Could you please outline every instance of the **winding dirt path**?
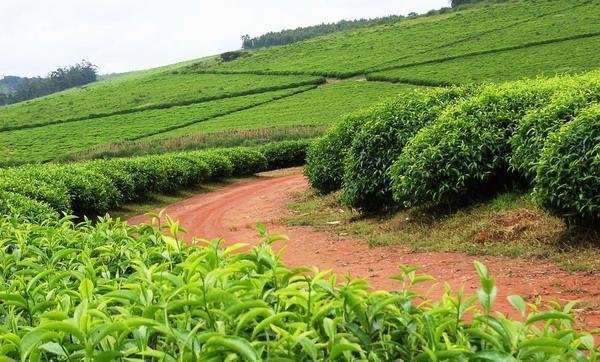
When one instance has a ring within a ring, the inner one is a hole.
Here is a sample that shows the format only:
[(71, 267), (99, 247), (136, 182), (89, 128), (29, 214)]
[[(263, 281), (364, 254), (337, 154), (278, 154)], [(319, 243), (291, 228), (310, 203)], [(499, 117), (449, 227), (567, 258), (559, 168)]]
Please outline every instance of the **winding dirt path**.
[[(398, 264), (422, 265), (424, 272), (450, 284), (454, 291), (463, 288), (470, 296), (479, 286), (479, 281), (472, 264), (476, 259), (484, 263), (496, 278), (499, 292), (495, 308), (517, 319), (517, 314), (506, 300), (507, 295), (518, 294), (533, 302), (539, 296), (545, 301), (554, 300), (564, 302), (571, 300), (582, 300), (583, 308), (578, 311), (580, 321), (589, 331), (600, 327), (600, 273), (569, 273), (548, 262), (518, 258), (478, 256), (474, 257), (459, 253), (413, 252), (403, 246), (370, 248), (366, 243), (329, 233), (316, 231), (309, 227), (289, 227), (282, 224), (280, 220), (291, 213), (286, 207), (292, 200), (294, 193), (305, 191), (309, 185), (298, 169), (282, 176), (264, 176), (239, 182), (213, 192), (198, 195), (167, 207), (167, 214), (179, 221), (187, 231), (187, 237), (222, 238), (230, 242), (246, 242), (254, 244), (260, 240), (255, 230), (256, 220), (264, 223), (271, 233), (288, 234), (289, 240), (276, 243), (275, 247), (287, 249), (282, 259), (290, 267), (307, 265), (316, 266), (323, 270), (331, 269), (339, 275), (347, 274), (368, 279), (374, 288), (392, 290), (400, 285), (389, 277), (398, 273)], [(437, 298), (443, 293), (444, 287), (442, 281), (421, 286), (418, 291), (431, 298)], [(133, 224), (148, 221), (147, 216), (137, 216), (128, 221)]]

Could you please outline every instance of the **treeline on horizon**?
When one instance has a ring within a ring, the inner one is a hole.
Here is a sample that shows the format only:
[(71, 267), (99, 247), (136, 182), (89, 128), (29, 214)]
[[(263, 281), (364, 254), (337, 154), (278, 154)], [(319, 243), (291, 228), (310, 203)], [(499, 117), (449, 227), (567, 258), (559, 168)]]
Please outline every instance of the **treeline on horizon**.
[[(247, 34), (242, 36), (242, 48), (245, 50), (256, 49), (289, 44), (340, 31), (376, 25), (381, 25), (394, 23), (406, 18), (413, 18), (420, 15), (413, 12), (406, 16), (400, 15), (392, 15), (367, 19), (363, 18), (355, 20), (344, 20), (334, 23), (327, 23), (311, 26), (266, 33), (257, 37), (251, 37)], [(449, 0), (450, 7), (446, 7), (436, 10), (431, 10), (422, 15), (427, 16), (447, 13), (463, 6), (488, 1), (490, 0)], [(497, 0), (494, 2), (503, 2), (507, 0)]]
[(23, 78), (12, 76), (8, 76), (3, 79), (4, 83), (8, 86), (9, 92), (0, 92), (0, 106), (19, 102), (47, 95), (67, 89), (91, 83), (96, 81), (98, 76), (97, 66), (86, 60), (82, 60), (81, 62), (74, 65), (64, 67), (60, 67), (49, 73), (47, 77), (41, 77)]

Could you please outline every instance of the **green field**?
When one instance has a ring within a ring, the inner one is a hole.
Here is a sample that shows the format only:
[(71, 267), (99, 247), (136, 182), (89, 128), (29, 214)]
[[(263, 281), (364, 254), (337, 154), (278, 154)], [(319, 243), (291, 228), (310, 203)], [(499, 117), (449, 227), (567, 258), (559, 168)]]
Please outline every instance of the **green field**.
[(297, 72), (313, 74), (334, 74), (343, 75), (361, 73), (384, 66), (394, 66), (477, 51), (522, 45), (533, 42), (598, 31), (598, 11), (599, 1), (569, 0), (563, 1), (509, 2), (492, 6), (485, 6), (461, 12), (407, 20), (391, 25), (378, 26), (321, 37), (298, 43), (257, 52), (250, 57), (208, 68), (215, 71), (248, 72)]
[(353, 80), (346, 80), (341, 82), (319, 87), (319, 88), (247, 110), (219, 117), (182, 128), (152, 136), (151, 138), (166, 138), (206, 132), (214, 132), (235, 129), (249, 129), (266, 128), (275, 125), (279, 127), (321, 125), (330, 125), (340, 116), (370, 105), (383, 98), (408, 91), (414, 87), (380, 82), (368, 82)]
[(203, 101), (239, 95), (257, 93), (318, 82), (319, 78), (311, 77), (287, 76), (225, 75), (203, 74), (175, 74), (169, 71), (134, 74), (130, 74), (44, 97), (0, 108), (0, 129), (9, 129), (36, 126), (68, 120), (90, 118), (100, 115), (124, 113), (151, 108), (162, 108), (174, 105), (197, 103)]
[(369, 79), (374, 80), (410, 83), (415, 84), (454, 84), (477, 83), (489, 81), (499, 82), (508, 81), (524, 78), (533, 78), (544, 75), (549, 76), (566, 73), (577, 73), (597, 68), (600, 64), (600, 35), (592, 37), (570, 40), (513, 50), (473, 56), (421, 65), (411, 66), (369, 74)]
[[(287, 45), (251, 51), (250, 56), (223, 63), (217, 55), (147, 70), (125, 73), (87, 86), (0, 108), (0, 163), (4, 164), (61, 159), (67, 155), (132, 140), (160, 140), (165, 146), (171, 138), (217, 134), (221, 137), (239, 130), (283, 129), (330, 125), (339, 117), (360, 108), (368, 107), (379, 99), (408, 89), (391, 83), (441, 86), (452, 84), (498, 82), (562, 73), (577, 73), (599, 68), (600, 24), (600, 0), (531, 1), (508, 1), (495, 4), (488, 3), (435, 15), (401, 19), (396, 23), (339, 32)], [(322, 76), (330, 76), (328, 85), (280, 100), (272, 99), (324, 82)], [(336, 81), (352, 75), (366, 76), (367, 81)]]
[(47, 161), (91, 147), (106, 143), (137, 139), (154, 134), (184, 127), (189, 124), (206, 120), (221, 115), (233, 112), (311, 89), (315, 86), (304, 86), (296, 88), (269, 92), (252, 95), (226, 98), (208, 102), (194, 104), (187, 106), (178, 106), (165, 109), (160, 109), (57, 124), (34, 128), (0, 132), (0, 160), (4, 162), (17, 161)]

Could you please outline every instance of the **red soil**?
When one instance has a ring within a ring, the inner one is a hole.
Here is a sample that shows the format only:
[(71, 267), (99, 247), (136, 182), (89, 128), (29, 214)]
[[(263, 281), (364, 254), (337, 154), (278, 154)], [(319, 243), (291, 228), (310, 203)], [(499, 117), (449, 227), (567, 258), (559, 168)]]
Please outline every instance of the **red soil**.
[[(308, 189), (307, 181), (299, 171), (287, 175), (275, 177), (262, 176), (258, 179), (242, 181), (213, 192), (198, 195), (170, 206), (166, 212), (187, 230), (187, 237), (222, 238), (230, 242), (257, 243), (260, 239), (255, 230), (255, 223), (259, 221), (265, 224), (271, 233), (280, 233), (288, 236), (290, 240), (277, 242), (274, 247), (287, 249), (282, 259), (288, 267), (305, 266), (316, 266), (323, 270), (330, 269), (339, 275), (349, 274), (355, 277), (366, 278), (374, 288), (392, 290), (399, 287), (399, 283), (388, 278), (399, 273), (398, 265), (422, 265), (424, 273), (431, 275), (440, 281), (421, 286), (417, 289), (428, 298), (438, 298), (444, 290), (444, 281), (448, 282), (454, 291), (463, 288), (470, 296), (480, 285), (473, 266), (474, 259), (483, 262), (495, 277), (499, 291), (495, 309), (517, 319), (518, 315), (506, 300), (507, 295), (518, 294), (533, 303), (538, 296), (544, 301), (554, 300), (563, 303), (572, 300), (582, 301), (582, 309), (577, 310), (581, 326), (588, 330), (600, 328), (600, 273), (567, 272), (546, 261), (517, 258), (482, 256), (474, 257), (459, 253), (439, 252), (413, 252), (404, 246), (382, 247), (369, 247), (366, 243), (331, 233), (314, 231), (311, 227), (290, 227), (282, 224), (281, 219), (291, 214), (285, 207), (292, 201), (293, 194)], [(133, 224), (148, 221), (147, 216), (137, 216), (128, 221)]]

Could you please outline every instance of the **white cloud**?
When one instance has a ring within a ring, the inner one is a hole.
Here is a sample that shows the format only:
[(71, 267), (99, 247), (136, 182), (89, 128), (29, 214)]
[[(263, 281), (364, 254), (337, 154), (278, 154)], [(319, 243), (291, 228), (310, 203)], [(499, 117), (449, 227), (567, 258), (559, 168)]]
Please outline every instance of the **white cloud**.
[(206, 1), (202, 0), (46, 0), (0, 0), (0, 74), (29, 76), (45, 74), (58, 66), (72, 64), (84, 58), (98, 65), (102, 73), (118, 72), (159, 66), (239, 48), (241, 35), (247, 33), (254, 36), (269, 31), (347, 19), (381, 16), (392, 14), (406, 14), (412, 11), (421, 12), (447, 5), (447, 0), (307, 0), (300, 1), (264, 0), (247, 1), (235, 0)]

